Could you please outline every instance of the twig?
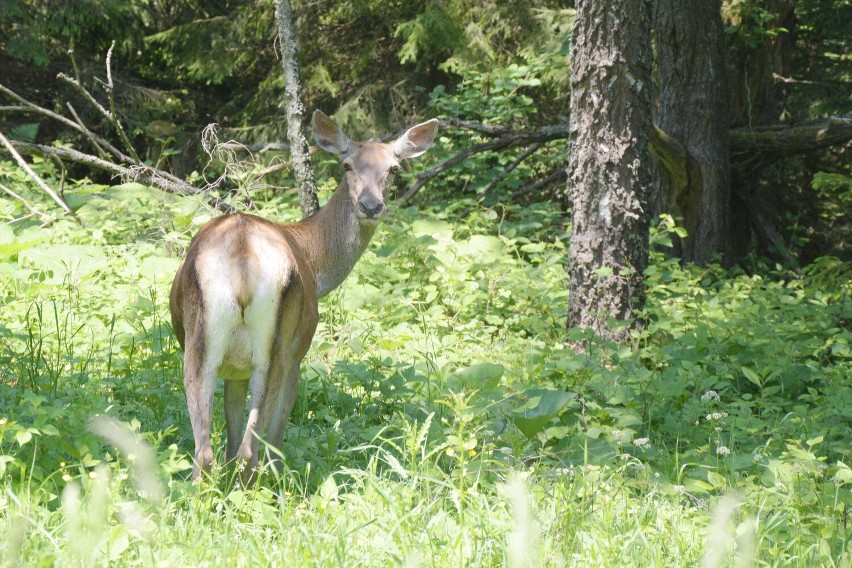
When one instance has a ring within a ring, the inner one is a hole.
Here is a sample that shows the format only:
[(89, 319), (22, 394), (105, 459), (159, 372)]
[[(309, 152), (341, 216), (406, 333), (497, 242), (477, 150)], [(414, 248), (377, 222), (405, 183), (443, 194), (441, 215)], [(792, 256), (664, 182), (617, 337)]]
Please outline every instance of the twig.
[(492, 189), (495, 185), (501, 181), (518, 166), (521, 162), (541, 148), (543, 144), (540, 142), (536, 142), (531, 145), (518, 157), (511, 163), (498, 175), (497, 175), (480, 190), (480, 193), (486, 193)]
[(111, 60), (112, 52), (115, 46), (115, 40), (113, 40), (106, 56), (106, 67), (108, 83), (107, 90), (110, 107), (110, 119), (115, 127), (120, 137), (124, 143), (128, 151), (137, 162), (142, 162), (136, 153), (127, 136), (118, 118), (116, 111), (114, 92), (114, 85), (111, 70)]
[(428, 181), (460, 163), (469, 156), (486, 151), (501, 149), (511, 145), (514, 141), (510, 139), (500, 138), (494, 140), (472, 146), (458, 153), (444, 162), (416, 175), (417, 181), (407, 190), (405, 194), (400, 198), (402, 202), (406, 202), (412, 198)]
[(101, 147), (95, 139), (92, 132), (86, 127), (74, 108), (70, 102), (66, 102), (67, 107), (77, 123), (80, 127), (82, 132), (89, 140), (98, 152), (101, 157), (106, 157), (107, 154)]
[(530, 185), (513, 193), (511, 197), (513, 199), (539, 190), (558, 181), (560, 177), (567, 175), (565, 165), (563, 164), (555, 169), (545, 177)]
[(18, 194), (0, 182), (0, 188), (6, 193), (14, 198), (21, 203), (30, 211), (32, 215), (36, 215), (42, 218), (49, 218), (49, 216), (43, 212), (39, 210), (31, 204), (22, 196)]
[(0, 132), (0, 142), (13, 157), (18, 164), (36, 183), (40, 188), (44, 191), (68, 214), (76, 218), (75, 214), (70, 208), (41, 178), (35, 173), (2, 132)]
[[(400, 199), (404, 202), (410, 200), (423, 186), (429, 180), (460, 163), (469, 156), (482, 152), (497, 150), (537, 142), (545, 142), (553, 140), (567, 138), (569, 133), (568, 125), (553, 125), (530, 131), (510, 131), (496, 127), (490, 127), (492, 132), (504, 132), (500, 136), (492, 140), (472, 146), (458, 153), (444, 162), (415, 176), (417, 180)], [(477, 123), (465, 123), (466, 127)], [(477, 125), (481, 127), (487, 127), (487, 125)], [(464, 121), (455, 121), (459, 124)]]

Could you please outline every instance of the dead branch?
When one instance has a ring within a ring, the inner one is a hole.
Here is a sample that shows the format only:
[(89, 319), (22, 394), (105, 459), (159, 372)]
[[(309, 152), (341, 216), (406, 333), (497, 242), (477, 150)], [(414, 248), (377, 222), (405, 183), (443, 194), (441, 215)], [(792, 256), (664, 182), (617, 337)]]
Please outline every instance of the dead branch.
[(0, 131), (0, 142), (12, 156), (18, 164), (36, 183), (42, 190), (46, 193), (69, 215), (76, 218), (75, 214), (65, 202), (34, 172), (6, 136)]
[[(542, 143), (553, 140), (568, 138), (568, 125), (553, 125), (529, 131), (507, 131), (492, 140), (472, 146), (461, 151), (447, 160), (415, 176), (417, 180), (400, 199), (404, 202), (410, 200), (428, 181), (457, 165), (470, 156), (487, 151), (494, 151), (534, 143)], [(467, 123), (465, 128), (477, 123)], [(484, 127), (488, 125), (478, 125)]]
[(133, 163), (133, 159), (117, 149), (105, 139), (99, 136), (84, 126), (82, 122), (78, 123), (62, 115), (28, 101), (10, 89), (0, 83), (0, 92), (21, 103), (21, 107), (8, 106), (6, 107), (0, 107), (0, 111), (16, 111), (31, 112), (40, 114), (67, 126), (89, 138), (110, 152), (116, 157), (121, 160), (128, 163)]
[(111, 57), (115, 44), (114, 40), (107, 52), (106, 61), (107, 83), (100, 81), (104, 86), (108, 96), (110, 109), (108, 110), (95, 99), (93, 95), (75, 78), (70, 77), (60, 72), (57, 77), (72, 86), (87, 101), (107, 119), (112, 124), (132, 159), (124, 161), (142, 163), (129, 140), (123, 127), (117, 115), (114, 94), (114, 85), (111, 70)]
[(788, 156), (845, 144), (852, 140), (852, 117), (830, 117), (826, 119), (802, 124), (769, 126), (756, 128), (739, 128), (730, 131), (730, 147), (732, 166), (745, 170), (760, 162), (773, 161)]
[(192, 195), (203, 196), (213, 208), (229, 213), (236, 211), (232, 206), (206, 191), (195, 187), (178, 178), (160, 170), (147, 166), (136, 166), (126, 167), (104, 159), (69, 148), (54, 147), (14, 141), (14, 146), (21, 154), (53, 157), (81, 164), (116, 175), (156, 187), (164, 191), (178, 195)]

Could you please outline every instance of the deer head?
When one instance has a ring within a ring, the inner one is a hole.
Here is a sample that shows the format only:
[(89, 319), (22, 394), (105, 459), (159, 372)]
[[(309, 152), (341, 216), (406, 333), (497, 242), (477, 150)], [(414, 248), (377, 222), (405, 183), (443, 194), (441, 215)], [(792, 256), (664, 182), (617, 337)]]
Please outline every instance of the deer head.
[(395, 175), (399, 172), (401, 160), (420, 156), (431, 146), (437, 133), (438, 121), (434, 119), (417, 125), (409, 129), (393, 143), (387, 144), (376, 142), (353, 142), (334, 121), (317, 109), (312, 116), (313, 135), (319, 147), (337, 155), (342, 162), (345, 173), (344, 180), (348, 188), (348, 194), (360, 223), (377, 223), (386, 209), (385, 196), (387, 188), (392, 185)]

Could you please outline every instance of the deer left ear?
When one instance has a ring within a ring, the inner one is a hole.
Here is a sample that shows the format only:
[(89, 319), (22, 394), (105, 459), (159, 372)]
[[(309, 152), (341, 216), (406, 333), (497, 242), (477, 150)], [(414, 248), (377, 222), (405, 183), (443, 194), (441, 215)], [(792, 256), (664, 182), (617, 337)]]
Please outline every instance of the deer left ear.
[(418, 157), (427, 151), (432, 144), (436, 136), (438, 129), (438, 119), (433, 119), (412, 127), (394, 142), (394, 154), (399, 160)]

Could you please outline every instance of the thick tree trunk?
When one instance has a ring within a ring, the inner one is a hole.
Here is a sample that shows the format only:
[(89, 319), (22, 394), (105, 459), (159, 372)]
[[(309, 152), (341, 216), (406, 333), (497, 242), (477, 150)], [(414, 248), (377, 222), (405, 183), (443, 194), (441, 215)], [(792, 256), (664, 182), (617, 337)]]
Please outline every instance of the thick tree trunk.
[(687, 3), (680, 0), (658, 0), (655, 25), (659, 80), (659, 102), (655, 121), (665, 133), (679, 142), (686, 154), (686, 168), (682, 177), (663, 175), (658, 180), (668, 211), (683, 218), (682, 224), (690, 236), (682, 240), (680, 253), (683, 260), (705, 264), (718, 254), (726, 255), (729, 249), (730, 186), (731, 180), (728, 140), (729, 115), (723, 26), (721, 16), (721, 0), (694, 0)]
[(287, 134), (290, 145), (291, 159), (294, 176), (299, 186), (298, 190), (303, 217), (308, 217), (319, 209), (316, 185), (309, 156), (308, 145), (302, 128), (304, 109), (301, 97), (300, 71), (297, 56), (297, 48), (292, 10), (289, 0), (275, 0), (275, 11), (285, 83), (285, 101), (287, 125)]
[(644, 0), (578, 0), (572, 43), (572, 90), (570, 108), (569, 191), (573, 207), (573, 229), (569, 251), (569, 327), (591, 328), (606, 339), (623, 340), (627, 334), (626, 327), (610, 328), (608, 319), (624, 320), (632, 317), (644, 302), (643, 273), (648, 260), (649, 192), (649, 164), (648, 141), (651, 128), (651, 33), (649, 4)]

